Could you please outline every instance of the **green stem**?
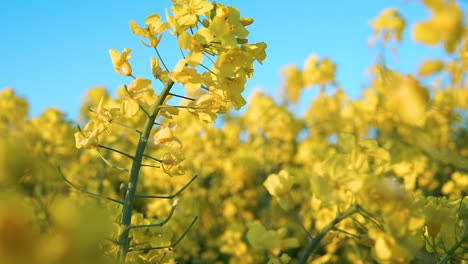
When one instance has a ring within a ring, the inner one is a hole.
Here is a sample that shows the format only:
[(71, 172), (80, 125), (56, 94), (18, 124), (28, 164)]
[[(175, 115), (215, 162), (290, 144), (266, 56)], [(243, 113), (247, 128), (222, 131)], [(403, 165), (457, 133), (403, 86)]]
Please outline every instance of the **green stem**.
[(448, 262), (454, 255), (456, 250), (467, 240), (468, 240), (468, 232), (465, 232), (461, 239), (450, 249), (447, 252), (445, 256), (440, 263), (440, 264), (444, 264), (448, 263)]
[(307, 259), (317, 247), (325, 235), (339, 223), (346, 218), (350, 216), (358, 211), (358, 207), (354, 205), (352, 205), (352, 206), (340, 215), (339, 215), (322, 230), (315, 238), (310, 241), (305, 250), (303, 254), (300, 258), (297, 264), (305, 264)]
[(119, 238), (119, 259), (121, 263), (125, 263), (126, 256), (129, 251), (129, 227), (131, 223), (131, 218), (136, 196), (136, 192), (140, 170), (144, 153), (149, 136), (159, 112), (160, 107), (163, 103), (168, 95), (174, 83), (171, 79), (165, 86), (160, 95), (157, 99), (151, 110), (148, 118), (146, 121), (140, 137), (134, 157), (130, 173), (129, 181), (127, 187), (122, 214)]

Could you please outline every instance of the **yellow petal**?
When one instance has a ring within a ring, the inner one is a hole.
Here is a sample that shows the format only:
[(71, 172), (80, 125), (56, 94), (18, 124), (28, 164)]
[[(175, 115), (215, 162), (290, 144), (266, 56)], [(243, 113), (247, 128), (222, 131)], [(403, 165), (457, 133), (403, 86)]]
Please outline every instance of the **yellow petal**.
[(121, 112), (125, 117), (130, 118), (132, 117), (138, 112), (139, 108), (139, 104), (133, 99), (129, 98), (125, 98), (122, 102), (121, 107)]
[(185, 31), (184, 31), (179, 35), (178, 40), (179, 47), (183, 49), (190, 49), (191, 43), (191, 36)]
[(131, 20), (130, 22), (130, 26), (131, 32), (135, 34), (143, 37), (147, 37), (149, 36), (149, 32), (147, 30), (140, 27), (138, 25), (135, 21)]
[(444, 64), (442, 61), (438, 60), (427, 60), (423, 62), (419, 69), (419, 73), (417, 74), (424, 76), (432, 75), (433, 74), (439, 72), (443, 69), (444, 65)]

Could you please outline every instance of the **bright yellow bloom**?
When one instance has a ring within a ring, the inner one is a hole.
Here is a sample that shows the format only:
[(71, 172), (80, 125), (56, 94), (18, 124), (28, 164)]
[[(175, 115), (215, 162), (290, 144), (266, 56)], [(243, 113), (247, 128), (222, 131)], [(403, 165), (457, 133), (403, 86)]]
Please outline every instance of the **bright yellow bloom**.
[(230, 49), (226, 52), (223, 52), (219, 54), (218, 58), (215, 63), (215, 67), (213, 68), (213, 72), (215, 72), (219, 78), (231, 77), (239, 74), (241, 75), (245, 75), (250, 72), (254, 60), (253, 53), (242, 49), (238, 47)]
[(130, 24), (131, 31), (135, 34), (149, 39), (150, 43), (149, 45), (142, 41), (143, 44), (149, 47), (156, 47), (159, 43), (162, 37), (162, 33), (169, 28), (169, 23), (165, 22), (161, 22), (159, 14), (152, 14), (145, 19), (146, 28), (140, 28), (136, 22), (132, 20)]
[(383, 10), (379, 16), (375, 20), (371, 22), (371, 25), (374, 29), (374, 39), (379, 38), (382, 34), (383, 43), (387, 43), (391, 39), (397, 41), (401, 41), (401, 37), (405, 27), (405, 20), (401, 16), (397, 9), (390, 8)]
[(455, 105), (460, 108), (463, 109), (468, 109), (468, 88), (462, 88), (454, 90)]
[(292, 178), (287, 171), (283, 170), (282, 170), (277, 174), (270, 174), (267, 178), (263, 183), (264, 186), (267, 190), (272, 196), (277, 197), (288, 193), (292, 187), (293, 183)]
[(419, 70), (418, 74), (424, 76), (432, 75), (433, 74), (439, 72), (443, 69), (444, 65), (444, 64), (442, 61), (438, 60), (427, 60), (423, 62), (419, 69)]
[(334, 81), (336, 69), (336, 65), (332, 63), (330, 59), (327, 58), (320, 60), (318, 58), (314, 53), (306, 60), (303, 73), (304, 86), (317, 85), (326, 85)]
[(234, 7), (227, 7), (221, 4), (217, 4), (216, 14), (209, 26), (211, 30), (216, 36), (220, 41), (223, 47), (227, 48), (231, 48), (237, 46), (237, 40), (236, 36), (240, 39), (244, 39), (248, 36), (249, 32), (244, 26), (241, 20), (239, 11)]
[(197, 115), (200, 120), (206, 123), (214, 123), (217, 117), (216, 113), (226, 113), (226, 100), (224, 99), (223, 92), (219, 89), (210, 89), (209, 93), (204, 94), (197, 100), (189, 104), (189, 112), (195, 115)]
[(411, 76), (407, 75), (405, 76), (401, 75), (397, 75), (395, 82), (389, 85), (389, 90), (392, 86), (392, 90), (388, 91), (389, 95), (388, 102), (390, 108), (398, 114), (401, 120), (409, 124), (420, 126), (425, 122), (427, 106), (428, 105), (429, 95), (427, 88), (420, 85), (418, 81)]
[(243, 106), (247, 103), (246, 102), (242, 95), (242, 93), (244, 90), (245, 84), (247, 80), (245, 76), (244, 75), (240, 75), (236, 77), (231, 77), (225, 78), (220, 81), (221, 86), (219, 87), (224, 91), (224, 95), (228, 101), (232, 103), (236, 110), (238, 110)]
[(266, 57), (266, 52), (267, 44), (264, 42), (258, 42), (260, 43), (252, 44), (244, 44), (243, 47), (247, 48), (250, 52), (252, 57), (254, 57), (261, 65), (263, 62), (263, 61)]
[(300, 96), (301, 92), (304, 87), (303, 76), (303, 72), (294, 65), (290, 65), (285, 67), (284, 67), (281, 72), (283, 76), (284, 80), (284, 84), (283, 85), (285, 91), (286, 97), (292, 102), (296, 104)]
[(183, 59), (179, 61), (179, 62), (172, 73), (171, 74), (172, 79), (174, 82), (178, 82), (182, 83), (185, 88), (191, 93), (195, 92), (196, 90), (200, 88), (203, 82), (202, 75), (198, 74), (196, 69), (186, 67), (186, 61), (187, 60)]
[(155, 79), (159, 79), (160, 78), (162, 73), (162, 69), (159, 64), (159, 60), (155, 58), (151, 58), (151, 67), (153, 76)]
[(131, 52), (131, 49), (125, 48), (123, 52), (121, 53), (114, 49), (110, 49), (109, 52), (116, 72), (119, 74), (126, 76), (130, 76), (132, 72), (132, 70), (131, 66), (128, 61), (132, 57), (127, 55)]
[(18, 96), (13, 89), (9, 88), (4, 88), (0, 93), (0, 124), (13, 123), (18, 122), (23, 120), (27, 117), (29, 108), (27, 101), (23, 98)]
[(463, 14), (456, 3), (451, 1), (436, 1), (428, 0), (423, 2), (432, 10), (432, 15), (431, 19), (421, 22), (414, 27), (413, 34), (415, 40), (430, 45), (435, 45), (442, 42), (446, 51), (450, 53), (454, 52), (458, 43), (461, 39), (463, 34)]
[(174, 115), (178, 115), (179, 113), (179, 108), (178, 108), (174, 106), (167, 105), (163, 105), (159, 107), (160, 111), (159, 112), (160, 115), (166, 117), (164, 118), (172, 119), (173, 114)]
[(178, 164), (183, 160), (178, 159), (176, 156), (171, 153), (167, 153), (162, 156), (161, 161), (161, 167), (165, 173), (169, 174), (167, 175), (174, 176), (183, 175), (184, 173), (183, 168)]
[(287, 229), (283, 228), (276, 230), (268, 230), (260, 223), (256, 222), (251, 225), (247, 233), (247, 239), (251, 245), (255, 249), (266, 249), (276, 254), (285, 249), (294, 248), (299, 247), (299, 242), (296, 237), (286, 238), (287, 234)]
[(179, 36), (178, 41), (180, 48), (185, 49), (189, 49), (190, 51), (186, 58), (187, 65), (194, 67), (198, 65), (202, 62), (203, 58), (203, 52), (208, 48), (209, 44), (213, 41), (214, 37), (210, 30), (206, 27), (202, 27), (192, 37), (184, 30)]
[(121, 105), (121, 112), (125, 117), (129, 118), (135, 115), (138, 111), (140, 107), (145, 105), (151, 100), (154, 93), (153, 89), (150, 87), (151, 83), (151, 80), (145, 79), (140, 77), (131, 82), (127, 89)]
[(183, 26), (192, 26), (198, 22), (198, 15), (202, 15), (208, 12), (213, 9), (213, 4), (208, 1), (204, 0), (173, 0), (174, 4), (171, 8), (174, 14), (174, 16), (177, 21), (177, 23)]
[(96, 119), (103, 123), (106, 126), (111, 123), (112, 120), (120, 114), (120, 109), (116, 108), (112, 108), (110, 109), (103, 107), (104, 97), (101, 97), (96, 114)]
[(424, 213), (427, 232), (428, 235), (435, 238), (440, 235), (440, 236), (445, 237), (446, 240), (451, 240), (452, 243), (454, 239), (453, 233), (440, 233), (446, 228), (451, 229), (458, 207), (458, 203), (454, 201), (450, 200), (445, 197), (427, 197), (427, 202), (424, 208), (423, 213)]
[(464, 39), (463, 43), (460, 48), (459, 52), (459, 56), (462, 66), (465, 71), (468, 71), (468, 30), (465, 30)]
[(181, 149), (182, 148), (182, 144), (178, 138), (174, 136), (172, 131), (170, 127), (168, 126), (163, 126), (157, 131), (153, 137), (154, 143), (157, 145), (164, 145), (173, 148), (177, 149)]
[(91, 120), (81, 131), (74, 133), (76, 146), (78, 148), (91, 148), (89, 149), (96, 148), (98, 145), (98, 136), (102, 134), (106, 130), (106, 126), (101, 122), (96, 122), (95, 120)]

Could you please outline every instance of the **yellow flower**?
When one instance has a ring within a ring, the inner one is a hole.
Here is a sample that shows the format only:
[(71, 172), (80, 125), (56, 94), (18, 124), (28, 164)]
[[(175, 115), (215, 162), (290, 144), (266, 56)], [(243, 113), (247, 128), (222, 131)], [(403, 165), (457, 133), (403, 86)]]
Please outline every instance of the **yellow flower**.
[(210, 30), (205, 27), (201, 27), (197, 32), (197, 33), (191, 36), (184, 30), (179, 36), (178, 41), (180, 48), (185, 49), (189, 49), (190, 51), (186, 58), (187, 65), (194, 67), (198, 65), (202, 62), (203, 58), (203, 53), (207, 48), (212, 41), (214, 37)]
[(227, 100), (232, 103), (235, 109), (238, 110), (243, 106), (247, 103), (246, 102), (242, 95), (242, 93), (244, 89), (246, 81), (246, 77), (242, 75), (240, 75), (236, 77), (231, 77), (222, 79), (220, 83), (221, 84), (220, 88), (224, 91), (224, 94)]
[(189, 92), (193, 93), (194, 92), (201, 87), (202, 83), (203, 83), (202, 76), (198, 74), (196, 69), (186, 67), (186, 61), (187, 60), (183, 59), (179, 61), (179, 62), (172, 73), (171, 74), (172, 80), (175, 82), (179, 82), (183, 84), (184, 88), (186, 88)]
[(106, 131), (106, 126), (101, 122), (96, 122), (95, 120), (91, 120), (81, 131), (77, 132), (74, 134), (75, 138), (75, 143), (77, 148), (91, 148), (89, 149), (96, 148), (98, 145), (98, 136), (101, 134), (105, 131)]
[(153, 76), (155, 79), (159, 79), (160, 78), (162, 73), (162, 69), (159, 64), (159, 60), (155, 58), (151, 58), (151, 67)]
[(284, 67), (281, 72), (283, 76), (284, 80), (284, 84), (283, 84), (286, 95), (286, 96), (291, 102), (296, 103), (297, 103), (304, 85), (303, 78), (303, 72), (294, 65), (291, 65)]
[(163, 126), (157, 131), (153, 137), (154, 143), (158, 145), (159, 144), (167, 146), (173, 148), (177, 149), (181, 149), (182, 148), (182, 144), (178, 138), (174, 136), (172, 131), (170, 127), (168, 126)]
[(330, 59), (327, 58), (320, 60), (318, 58), (314, 53), (306, 60), (303, 73), (304, 86), (317, 85), (326, 85), (334, 81), (336, 69), (336, 65), (332, 63)]
[(151, 83), (151, 80), (145, 79), (140, 77), (131, 82), (126, 91), (126, 95), (123, 99), (121, 106), (121, 112), (125, 117), (130, 118), (136, 114), (141, 106), (145, 105), (149, 101), (150, 101), (154, 93), (153, 89), (150, 87)]
[(104, 98), (105, 97), (101, 97), (96, 114), (96, 118), (106, 126), (116, 117), (120, 114), (120, 109), (116, 108), (114, 108), (108, 109), (103, 106)]
[(213, 71), (217, 74), (218, 78), (221, 78), (234, 76), (237, 74), (245, 74), (251, 67), (251, 65), (254, 59), (251, 53), (245, 51), (238, 47), (230, 49), (226, 52), (222, 52), (218, 57), (215, 63), (215, 68), (214, 66)]
[(454, 52), (458, 43), (461, 39), (463, 34), (463, 14), (455, 2), (449, 1), (442, 3), (442, 1), (424, 1), (425, 4), (431, 9), (432, 13), (431, 19), (421, 22), (414, 27), (413, 35), (415, 40), (430, 45), (435, 45), (442, 42), (446, 51), (450, 53)]
[(167, 153), (162, 156), (161, 161), (161, 167), (165, 173), (166, 173), (171, 176), (176, 176), (185, 174), (182, 168), (179, 164), (182, 160), (179, 160), (176, 156), (171, 153)]
[(126, 76), (130, 76), (132, 72), (132, 70), (131, 66), (128, 61), (128, 60), (132, 57), (127, 55), (131, 52), (131, 49), (125, 48), (123, 52), (121, 53), (114, 49), (110, 49), (109, 52), (116, 72), (119, 74)]
[(172, 119), (173, 114), (174, 115), (178, 115), (179, 114), (179, 110), (177, 107), (168, 105), (163, 105), (159, 107), (160, 111), (160, 115), (166, 117), (164, 118)]
[(195, 115), (197, 115), (200, 120), (206, 123), (214, 123), (217, 117), (216, 113), (226, 113), (226, 100), (223, 98), (221, 89), (210, 89), (210, 92), (202, 95), (195, 101), (189, 104), (189, 112)]
[(161, 39), (162, 35), (161, 35), (165, 30), (169, 28), (169, 23), (165, 22), (161, 22), (159, 14), (152, 14), (145, 19), (146, 28), (140, 28), (136, 22), (132, 20), (130, 24), (131, 31), (135, 34), (149, 39), (150, 43), (149, 45), (142, 41), (143, 44), (149, 47), (156, 47), (159, 43)]
[(288, 193), (292, 187), (293, 183), (293, 181), (288, 172), (284, 170), (280, 170), (279, 174), (270, 174), (264, 182), (263, 185), (272, 196), (277, 197)]
[(391, 9), (386, 9), (382, 11), (378, 18), (376, 18), (372, 23), (371, 21), (371, 25), (374, 29), (374, 40), (382, 35), (383, 39), (383, 43), (387, 43), (391, 39), (397, 41), (401, 41), (401, 37), (404, 30), (405, 24), (405, 20), (401, 16), (397, 9), (389, 8)]
[(435, 73), (439, 72), (443, 69), (444, 65), (444, 64), (442, 61), (438, 60), (425, 60), (421, 66), (420, 66), (418, 74), (422, 76), (426, 76), (431, 75)]
[(261, 65), (266, 57), (266, 52), (267, 44), (264, 42), (258, 42), (260, 43), (252, 44), (244, 44), (243, 47), (248, 49), (247, 50), (251, 53), (251, 56), (255, 58)]
[(420, 126), (425, 123), (426, 113), (429, 97), (427, 89), (419, 84), (417, 80), (411, 76), (397, 75), (396, 82), (392, 84), (393, 88), (389, 93), (388, 103), (391, 109), (395, 111), (398, 114), (402, 121), (413, 125)]
[[(427, 202), (425, 206), (423, 211), (425, 219), (427, 234), (435, 239), (439, 235), (444, 226), (450, 226), (450, 228), (453, 223), (458, 209), (458, 202), (450, 200), (445, 197), (433, 197), (429, 196), (431, 197), (427, 197)], [(446, 237), (448, 240), (453, 239), (453, 234), (446, 233), (441, 235), (442, 237)]]
[(247, 239), (253, 248), (261, 250), (265, 249), (269, 250), (275, 254), (279, 253), (282, 250), (286, 249), (299, 247), (299, 241), (294, 237), (289, 238), (285, 238), (287, 234), (287, 230), (285, 228), (281, 228), (277, 230), (267, 230), (260, 222), (255, 222), (249, 229), (247, 233)]
[(239, 11), (234, 7), (227, 7), (221, 4), (217, 4), (216, 14), (211, 22), (209, 26), (214, 35), (219, 39), (223, 47), (227, 48), (231, 48), (237, 46), (237, 40), (236, 36), (240, 39), (245, 39), (248, 35), (250, 31), (246, 30), (241, 20)]
[(213, 4), (208, 1), (204, 0), (173, 0), (174, 4), (171, 8), (174, 14), (174, 16), (178, 23), (183, 26), (190, 26), (196, 24), (198, 21), (198, 15), (202, 15), (208, 12), (213, 8)]

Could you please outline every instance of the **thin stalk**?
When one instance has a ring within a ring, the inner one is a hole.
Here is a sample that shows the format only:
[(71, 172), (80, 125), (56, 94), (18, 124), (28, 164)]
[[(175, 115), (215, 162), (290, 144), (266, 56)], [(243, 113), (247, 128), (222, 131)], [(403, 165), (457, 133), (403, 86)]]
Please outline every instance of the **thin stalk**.
[(465, 232), (461, 239), (450, 249), (447, 252), (445, 256), (440, 263), (440, 264), (444, 264), (448, 263), (449, 260), (453, 257), (454, 257), (455, 251), (464, 243), (468, 240), (468, 232)]
[(134, 159), (134, 157), (129, 154), (126, 153), (113, 148), (109, 147), (99, 144), (98, 147), (101, 148), (105, 149), (118, 153), (131, 159)]
[(331, 230), (339, 223), (346, 218), (357, 212), (358, 210), (357, 206), (353, 205), (340, 215), (339, 215), (322, 230), (315, 238), (310, 241), (306, 247), (304, 252), (297, 263), (298, 264), (302, 264), (306, 263), (307, 259), (317, 247), (325, 235)]
[(172, 199), (176, 197), (186, 189), (198, 176), (196, 174), (191, 180), (175, 193), (171, 195), (160, 196), (154, 195), (136, 195), (137, 198), (146, 198), (163, 199)]
[(176, 207), (174, 206), (173, 205), (169, 214), (164, 220), (159, 222), (155, 224), (141, 225), (132, 225), (127, 228), (130, 229), (139, 228), (154, 227), (158, 227), (162, 226), (168, 222), (172, 217), (174, 213)]
[[(107, 158), (103, 156), (99, 150), (97, 150), (98, 153), (101, 158), (104, 162), (106, 164), (113, 168), (123, 171), (127, 172), (131, 172), (128, 169), (117, 166), (111, 163)], [(100, 188), (102, 191), (102, 182), (103, 176), (102, 176), (100, 180), (101, 183), (100, 184), (101, 187)], [(103, 173), (100, 174), (103, 175), (105, 174)], [(100, 191), (97, 192), (100, 193)], [(107, 168), (106, 166), (105, 168)]]
[(189, 106), (180, 106), (177, 105), (173, 107), (184, 109), (200, 109), (200, 108)]
[(185, 236), (190, 230), (193, 225), (194, 225), (198, 218), (199, 217), (195, 217), (193, 221), (191, 223), (177, 240), (173, 243), (169, 245), (165, 246), (153, 247), (141, 248), (133, 249), (129, 249), (129, 251), (143, 251), (159, 249), (171, 248), (177, 245)]
[(131, 167), (129, 180), (125, 197), (120, 227), (119, 242), (119, 258), (121, 263), (125, 263), (126, 256), (129, 251), (129, 227), (131, 223), (131, 218), (136, 196), (136, 192), (139, 178), (139, 174), (145, 149), (152, 129), (159, 112), (160, 107), (164, 102), (174, 84), (174, 82), (170, 80), (165, 86), (157, 99), (150, 112), (150, 114), (144, 125), (133, 160), (132, 167)]
[(184, 96), (178, 95), (179, 94), (168, 93), (172, 96), (173, 96), (185, 99), (192, 101), (196, 101), (197, 99), (192, 98)]
[(104, 199), (118, 203), (123, 205), (124, 203), (125, 202), (109, 197), (103, 196), (103, 195), (87, 191), (77, 186), (73, 183), (67, 179), (61, 170), (59, 166), (58, 169), (57, 167), (58, 171), (59, 174), (67, 184), (79, 191), (86, 194), (90, 195), (90, 196), (95, 198)]
[(143, 154), (144, 157), (157, 161), (161, 163), (164, 162), (160, 159), (158, 159), (146, 154)]
[[(168, 68), (164, 62), (164, 61), (157, 48), (155, 46), (154, 49), (157, 55), (163, 66), (166, 71), (170, 74), (170, 72)], [(171, 80), (170, 82), (172, 82)]]
[(215, 76), (217, 76), (217, 74), (215, 73), (210, 69), (206, 66), (202, 64), (199, 65), (208, 71)]

